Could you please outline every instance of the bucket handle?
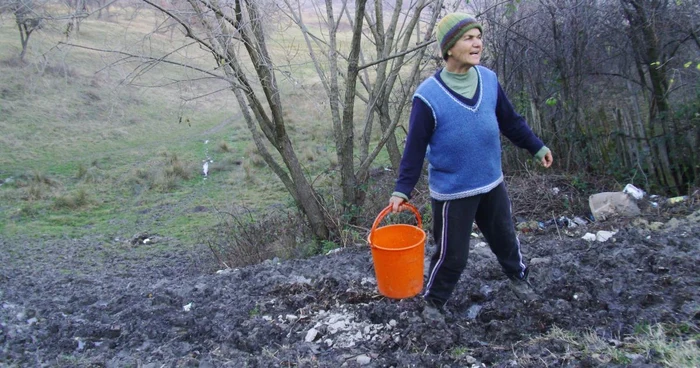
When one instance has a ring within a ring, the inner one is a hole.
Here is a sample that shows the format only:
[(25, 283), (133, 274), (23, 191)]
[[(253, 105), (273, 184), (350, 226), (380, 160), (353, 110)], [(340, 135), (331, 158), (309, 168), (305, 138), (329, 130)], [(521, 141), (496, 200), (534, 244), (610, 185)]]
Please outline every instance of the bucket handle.
[[(379, 213), (374, 222), (370, 232), (370, 240), (372, 235), (375, 231), (380, 223), (392, 210), (392, 205), (390, 204)], [(417, 227), (422, 229), (422, 220), (419, 212), (417, 208), (413, 205), (409, 203), (404, 203), (400, 205), (411, 210), (416, 217), (417, 221)]]

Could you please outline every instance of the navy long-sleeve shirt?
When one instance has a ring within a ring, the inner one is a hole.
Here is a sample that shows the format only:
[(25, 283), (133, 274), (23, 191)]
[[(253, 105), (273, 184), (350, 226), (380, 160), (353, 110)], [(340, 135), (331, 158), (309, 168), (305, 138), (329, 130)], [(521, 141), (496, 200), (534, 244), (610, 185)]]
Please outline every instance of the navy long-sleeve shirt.
[[(400, 165), (398, 178), (396, 182), (395, 191), (402, 193), (409, 197), (420, 177), (423, 163), (430, 140), (435, 127), (435, 119), (431, 109), (423, 100), (414, 97), (409, 123), (409, 130), (403, 155)], [(533, 133), (523, 117), (516, 112), (499, 83), (496, 110), (496, 114), (500, 132), (518, 147), (526, 149), (534, 156), (544, 145), (540, 139)], [(433, 76), (457, 99), (470, 106), (475, 106), (482, 89), (478, 85), (475, 95), (469, 99), (451, 90), (444, 82), (440, 76), (440, 70)]]

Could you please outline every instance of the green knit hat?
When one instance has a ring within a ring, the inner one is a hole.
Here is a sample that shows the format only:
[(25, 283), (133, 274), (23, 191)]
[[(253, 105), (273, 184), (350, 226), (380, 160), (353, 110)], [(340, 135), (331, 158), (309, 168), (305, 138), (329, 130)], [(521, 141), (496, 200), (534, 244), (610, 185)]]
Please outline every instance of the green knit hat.
[(447, 59), (447, 53), (464, 34), (471, 29), (478, 28), (483, 35), (483, 30), (481, 24), (471, 15), (463, 13), (450, 13), (441, 19), (436, 26), (436, 35), (438, 43), (439, 43), (442, 55), (445, 60)]

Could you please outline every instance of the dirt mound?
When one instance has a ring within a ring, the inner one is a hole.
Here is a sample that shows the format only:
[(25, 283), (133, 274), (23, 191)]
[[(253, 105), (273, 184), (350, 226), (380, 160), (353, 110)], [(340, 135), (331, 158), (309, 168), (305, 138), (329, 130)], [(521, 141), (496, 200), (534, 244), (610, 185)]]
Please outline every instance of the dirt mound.
[(447, 309), (447, 326), (433, 326), (422, 321), (420, 299), (388, 300), (377, 294), (370, 251), (366, 246), (350, 247), (329, 255), (280, 263), (268, 261), (252, 267), (214, 272), (201, 268), (201, 249), (166, 252), (152, 244), (116, 243), (106, 238), (72, 239), (0, 239), (0, 363), (8, 366), (209, 367), (363, 366), (378, 367), (487, 366), (512, 367), (573, 366), (661, 366), (659, 355), (632, 354), (616, 357), (583, 349), (573, 336), (580, 332), (621, 350), (626, 338), (643, 327), (659, 323), (687, 326), (678, 336), (697, 336), (700, 317), (700, 279), (696, 268), (700, 261), (700, 210), (651, 227), (650, 222), (595, 224), (599, 227), (617, 227), (613, 238), (605, 242), (589, 242), (580, 238), (582, 232), (595, 230), (593, 225), (579, 227), (576, 233), (551, 230), (529, 233), (521, 237), (524, 253), (532, 262), (532, 281), (542, 300), (525, 306), (510, 293), (495, 259), (479, 239), (473, 240), (469, 264)]

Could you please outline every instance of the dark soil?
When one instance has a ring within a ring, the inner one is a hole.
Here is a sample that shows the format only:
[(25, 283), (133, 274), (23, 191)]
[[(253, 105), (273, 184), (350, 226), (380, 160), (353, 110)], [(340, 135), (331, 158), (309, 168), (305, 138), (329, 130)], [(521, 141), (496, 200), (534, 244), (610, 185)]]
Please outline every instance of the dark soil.
[[(553, 225), (521, 234), (522, 248), (532, 267), (531, 280), (542, 300), (526, 305), (511, 293), (493, 255), (479, 238), (473, 238), (469, 264), (447, 308), (447, 325), (427, 325), (421, 317), (421, 299), (390, 300), (378, 295), (370, 250), (366, 245), (353, 246), (325, 256), (281, 262), (269, 261), (254, 266), (215, 272), (206, 249), (182, 247), (175, 239), (155, 238), (145, 244), (141, 241), (119, 241), (101, 236), (79, 239), (0, 239), (0, 366), (214, 367), (363, 366), (374, 367), (529, 367), (560, 366), (581, 367), (616, 366), (615, 361), (569, 349), (565, 341), (546, 337), (555, 328), (576, 333), (592, 333), (605, 341), (621, 341), (641, 326), (658, 323), (685, 324), (695, 335), (700, 321), (700, 212), (692, 200), (668, 209), (645, 209), (642, 218), (588, 224), (570, 230)], [(660, 359), (652, 354), (640, 354), (617, 366), (662, 367)], [(584, 233), (617, 229), (613, 238), (605, 242), (589, 242), (580, 238)], [(664, 223), (657, 230), (653, 221)]]

